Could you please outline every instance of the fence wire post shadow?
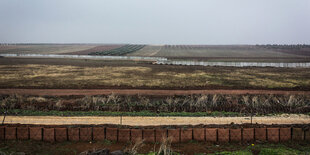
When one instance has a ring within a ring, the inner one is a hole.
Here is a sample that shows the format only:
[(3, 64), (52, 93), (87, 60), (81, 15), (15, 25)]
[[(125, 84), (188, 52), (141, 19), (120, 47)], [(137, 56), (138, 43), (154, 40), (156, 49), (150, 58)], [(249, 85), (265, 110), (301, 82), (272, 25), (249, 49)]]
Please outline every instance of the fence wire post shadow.
[(8, 110), (5, 110), (4, 115), (2, 122), (2, 126), (3, 125), (6, 117), (7, 111)]

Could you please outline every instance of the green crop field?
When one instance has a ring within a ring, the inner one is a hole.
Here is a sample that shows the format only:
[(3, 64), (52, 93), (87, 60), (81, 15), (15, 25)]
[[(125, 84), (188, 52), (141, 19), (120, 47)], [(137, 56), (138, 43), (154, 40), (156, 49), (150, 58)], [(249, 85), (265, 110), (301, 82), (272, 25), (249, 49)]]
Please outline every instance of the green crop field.
[(123, 46), (122, 46), (118, 48), (113, 49), (104, 51), (101, 51), (89, 53), (89, 55), (101, 55), (118, 56), (125, 55), (136, 51), (141, 49), (145, 46), (143, 45), (125, 45)]

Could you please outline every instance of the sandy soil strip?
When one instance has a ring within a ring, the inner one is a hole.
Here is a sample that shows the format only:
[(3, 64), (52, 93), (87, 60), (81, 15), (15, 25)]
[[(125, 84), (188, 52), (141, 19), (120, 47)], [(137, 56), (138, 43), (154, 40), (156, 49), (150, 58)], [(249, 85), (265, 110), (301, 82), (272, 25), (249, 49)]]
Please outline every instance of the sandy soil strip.
[(107, 95), (112, 93), (124, 95), (133, 95), (137, 94), (144, 95), (178, 95), (201, 94), (288, 94), (286, 95), (291, 94), (310, 95), (310, 91), (292, 91), (270, 90), (160, 90), (140, 89), (0, 89), (0, 94), (10, 94), (33, 95), (53, 95), (57, 96), (68, 95)]
[[(141, 126), (147, 126), (170, 125), (193, 125), (206, 124), (204, 125), (213, 124), (229, 124), (233, 122), (234, 124), (250, 123), (250, 117), (122, 117), (122, 125)], [(8, 116), (4, 119), (6, 124), (30, 124), (53, 125), (61, 125), (84, 124), (120, 124), (120, 117), (69, 117), (47, 116)], [(264, 124), (310, 124), (310, 116), (304, 115), (288, 115), (286, 116), (259, 117), (253, 117), (253, 123)], [(0, 120), (3, 121), (3, 116), (0, 116)]]

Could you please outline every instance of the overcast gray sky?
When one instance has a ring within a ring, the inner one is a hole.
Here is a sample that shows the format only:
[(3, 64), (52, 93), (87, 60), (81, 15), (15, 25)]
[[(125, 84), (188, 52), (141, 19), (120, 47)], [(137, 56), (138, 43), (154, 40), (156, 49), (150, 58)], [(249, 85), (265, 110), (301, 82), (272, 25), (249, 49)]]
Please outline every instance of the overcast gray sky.
[(305, 43), (310, 44), (310, 0), (0, 0), (0, 42), (14, 43), (120, 43), (163, 44), (262, 44), (271, 43), (288, 44)]

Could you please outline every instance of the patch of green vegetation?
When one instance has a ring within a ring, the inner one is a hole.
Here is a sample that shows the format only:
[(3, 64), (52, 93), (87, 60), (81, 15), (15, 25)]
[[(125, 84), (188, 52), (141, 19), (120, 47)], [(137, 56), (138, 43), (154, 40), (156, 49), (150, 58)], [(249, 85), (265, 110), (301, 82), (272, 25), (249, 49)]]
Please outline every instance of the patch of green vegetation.
[[(184, 116), (195, 117), (207, 116), (214, 117), (214, 116), (221, 117), (230, 117), (245, 116), (246, 114), (239, 113), (235, 112), (217, 112), (219, 111), (211, 112), (170, 112), (157, 113), (148, 111), (134, 112), (119, 112), (99, 111), (44, 111), (26, 110), (16, 109), (12, 109), (7, 111), (7, 115), (28, 116), (178, 116), (176, 117), (181, 116), (180, 117)], [(4, 109), (0, 109), (0, 114), (4, 114), (5, 110)]]
[[(310, 148), (300, 145), (287, 146), (282, 144), (259, 144), (261, 145), (254, 146), (250, 146), (245, 149), (231, 152), (230, 151), (226, 151), (218, 152), (210, 154), (211, 155), (251, 155), (257, 153), (260, 155), (306, 155), (310, 153)], [(195, 155), (205, 155), (205, 153), (195, 153)], [(153, 153), (144, 154), (147, 155), (152, 155), (157, 153), (151, 152)], [(225, 149), (227, 149), (227, 147), (222, 147)]]
[(112, 141), (106, 139), (102, 141), (101, 142), (101, 143), (106, 145), (110, 145), (116, 142)]
[(89, 53), (89, 55), (100, 55), (119, 56), (128, 54), (139, 50), (143, 48), (146, 45), (125, 45), (123, 46), (118, 48), (112, 49), (111, 50), (101, 51)]
[[(143, 154), (137, 154), (140, 155), (158, 155), (158, 153), (156, 152), (149, 152), (151, 153)], [(180, 153), (172, 152), (172, 153), (168, 155), (180, 155)], [(164, 155), (163, 151), (162, 153), (159, 153), (159, 155)]]
[(308, 154), (310, 153), (310, 149), (309, 147), (305, 147), (298, 145), (294, 146), (294, 148), (280, 144), (263, 144), (265, 145), (250, 146), (247, 148), (246, 149), (232, 152), (228, 152), (228, 151), (214, 153), (213, 155), (251, 155), (255, 153), (259, 153), (259, 155), (295, 155)]

